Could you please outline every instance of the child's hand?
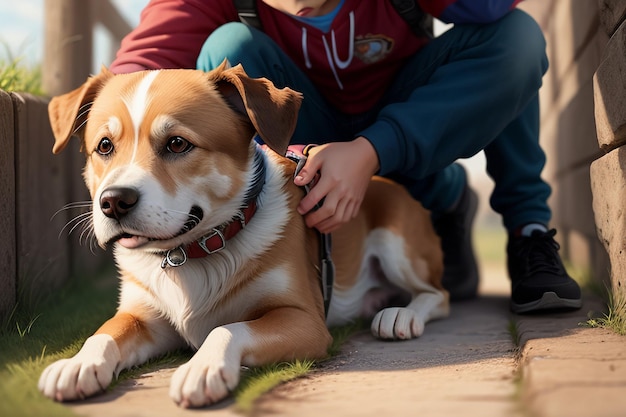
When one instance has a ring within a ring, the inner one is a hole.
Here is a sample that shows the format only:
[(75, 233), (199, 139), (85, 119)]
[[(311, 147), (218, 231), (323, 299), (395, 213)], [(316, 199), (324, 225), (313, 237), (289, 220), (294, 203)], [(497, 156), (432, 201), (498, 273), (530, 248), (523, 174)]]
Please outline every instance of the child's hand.
[[(319, 171), (320, 177), (307, 195), (302, 199), (298, 207), (298, 212), (304, 216), (307, 226), (316, 228), (323, 233), (330, 233), (344, 223), (356, 216), (372, 175), (378, 170), (378, 156), (369, 141), (362, 136), (350, 142), (335, 142), (314, 147), (310, 149), (306, 163), (294, 181), (295, 185), (302, 186), (310, 183)], [(317, 210), (311, 211), (322, 198), (324, 204)]]

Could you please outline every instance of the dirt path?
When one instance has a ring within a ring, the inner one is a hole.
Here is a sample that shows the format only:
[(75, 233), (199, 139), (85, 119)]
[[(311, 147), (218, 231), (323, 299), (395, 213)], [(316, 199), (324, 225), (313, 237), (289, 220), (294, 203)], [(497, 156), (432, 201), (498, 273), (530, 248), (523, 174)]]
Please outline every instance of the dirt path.
[[(283, 385), (260, 399), (257, 410), (260, 414), (276, 416), (380, 416), (384, 413), (396, 416), (424, 415), (435, 416), (467, 415), (494, 416), (515, 416), (515, 392), (516, 350), (509, 331), (508, 288), (503, 270), (491, 269), (483, 272), (484, 278), (481, 289), (483, 296), (476, 300), (454, 304), (451, 316), (447, 319), (430, 323), (421, 339), (400, 342), (384, 342), (373, 339), (367, 331), (359, 333), (347, 342), (339, 355), (322, 365), (308, 377)], [(108, 394), (71, 406), (78, 414), (90, 417), (166, 417), (208, 415), (216, 417), (238, 415), (231, 401), (203, 410), (182, 410), (174, 405), (167, 394), (172, 369), (165, 369), (145, 375), (133, 381), (127, 381)]]
[(390, 413), (395, 416), (426, 415), (431, 416), (480, 415), (484, 417), (495, 416), (514, 416), (515, 372), (516, 366), (514, 345), (507, 329), (508, 323), (506, 297), (484, 297), (479, 300), (457, 305), (449, 319), (431, 324), (420, 339), (404, 342), (383, 342), (375, 340), (367, 333), (361, 333), (348, 342), (342, 354), (311, 377), (299, 382), (280, 387), (262, 400), (258, 407), (274, 416), (381, 416)]

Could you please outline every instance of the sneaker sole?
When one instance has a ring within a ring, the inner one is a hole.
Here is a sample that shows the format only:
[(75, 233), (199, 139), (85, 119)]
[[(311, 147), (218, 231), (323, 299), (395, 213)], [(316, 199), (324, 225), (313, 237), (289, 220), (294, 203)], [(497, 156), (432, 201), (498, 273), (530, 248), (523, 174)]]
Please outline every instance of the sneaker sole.
[(512, 312), (517, 314), (521, 314), (546, 310), (572, 310), (582, 308), (582, 299), (568, 299), (560, 298), (555, 292), (545, 292), (541, 299), (528, 303), (518, 304), (511, 301), (510, 307)]

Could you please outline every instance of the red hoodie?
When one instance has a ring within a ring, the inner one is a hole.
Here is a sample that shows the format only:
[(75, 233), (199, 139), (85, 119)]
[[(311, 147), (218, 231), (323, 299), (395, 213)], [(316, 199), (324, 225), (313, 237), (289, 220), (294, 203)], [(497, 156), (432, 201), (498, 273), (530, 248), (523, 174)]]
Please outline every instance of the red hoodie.
[[(429, 42), (427, 38), (417, 38), (388, 0), (346, 0), (327, 33), (272, 8), (259, 0), (257, 4), (259, 17), (265, 31), (308, 76), (330, 103), (344, 113), (355, 114), (368, 110), (380, 99), (405, 60)], [(153, 0), (143, 9), (140, 25), (125, 38), (111, 67), (112, 72), (121, 73), (145, 69), (170, 68), (195, 68), (198, 55), (205, 40), (217, 28), (226, 23), (239, 20), (232, 0)], [(446, 22), (456, 23), (493, 21), (504, 15), (521, 0), (418, 0), (423, 10)]]

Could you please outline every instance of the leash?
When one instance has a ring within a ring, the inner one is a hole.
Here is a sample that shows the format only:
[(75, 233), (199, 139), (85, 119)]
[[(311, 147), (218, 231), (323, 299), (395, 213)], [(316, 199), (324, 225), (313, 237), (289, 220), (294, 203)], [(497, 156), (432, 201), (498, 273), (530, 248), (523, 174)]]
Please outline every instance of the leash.
[[(334, 264), (331, 257), (331, 252), (332, 242), (331, 235), (322, 233), (316, 230), (318, 236), (319, 248), (319, 267), (320, 281), (324, 304), (325, 315), (327, 318), (332, 295), (335, 275), (335, 271)], [(316, 145), (290, 145), (285, 156), (296, 163), (296, 169), (294, 173), (294, 177), (298, 175), (301, 170), (304, 166), (308, 157), (308, 151)], [(307, 195), (310, 190), (311, 186), (307, 184), (302, 187)], [(312, 210), (314, 211), (320, 208), (323, 203), (322, 199)]]

